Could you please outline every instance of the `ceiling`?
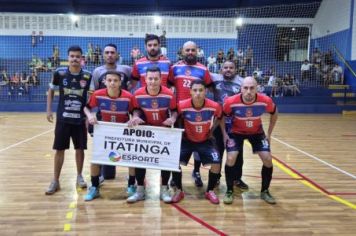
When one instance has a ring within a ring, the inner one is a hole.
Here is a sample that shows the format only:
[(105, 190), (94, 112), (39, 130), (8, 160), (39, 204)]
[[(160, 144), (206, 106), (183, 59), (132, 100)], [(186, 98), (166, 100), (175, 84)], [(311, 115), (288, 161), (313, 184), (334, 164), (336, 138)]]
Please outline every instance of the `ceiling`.
[[(202, 1), (194, 0), (0, 0), (0, 12), (16, 12), (39, 13), (66, 13), (71, 12), (81, 14), (115, 14), (140, 13), (144, 12), (146, 13), (170, 11), (203, 10), (210, 9), (243, 8), (258, 7), (282, 5), (288, 5), (310, 3), (315, 3), (314, 11), (310, 13), (314, 15), (322, 0), (206, 0)], [(295, 10), (303, 16), (303, 9), (297, 7)], [(310, 17), (309, 15), (305, 17)]]

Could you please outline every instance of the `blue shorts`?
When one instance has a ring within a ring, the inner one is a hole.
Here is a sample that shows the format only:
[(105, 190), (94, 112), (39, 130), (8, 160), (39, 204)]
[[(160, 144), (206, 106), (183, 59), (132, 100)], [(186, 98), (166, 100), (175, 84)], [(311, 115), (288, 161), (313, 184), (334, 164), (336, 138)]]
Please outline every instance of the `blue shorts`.
[(245, 139), (248, 139), (252, 146), (253, 152), (254, 153), (262, 151), (265, 151), (270, 152), (270, 145), (264, 133), (260, 134), (257, 134), (247, 135), (230, 133), (229, 136), (234, 142), (230, 144), (226, 144), (226, 148), (227, 152), (239, 151), (243, 145)]
[(199, 142), (193, 142), (186, 139), (182, 139), (181, 148), (180, 159), (180, 163), (183, 165), (187, 165), (193, 152), (199, 153), (198, 154), (203, 165), (212, 164), (220, 164), (220, 158), (221, 158), (215, 144), (215, 142), (213, 139), (209, 139), (203, 142), (197, 143)]

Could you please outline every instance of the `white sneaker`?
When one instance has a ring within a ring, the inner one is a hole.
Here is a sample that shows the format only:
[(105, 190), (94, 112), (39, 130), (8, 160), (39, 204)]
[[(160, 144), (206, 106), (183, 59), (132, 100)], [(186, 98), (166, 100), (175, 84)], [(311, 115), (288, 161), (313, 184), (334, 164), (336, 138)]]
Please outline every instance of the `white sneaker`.
[(103, 184), (105, 180), (103, 176), (101, 174), (99, 177), (99, 185), (102, 185)]
[(134, 203), (138, 201), (145, 200), (145, 191), (143, 186), (137, 186), (137, 188), (136, 193), (135, 193), (131, 196), (127, 198), (127, 202), (130, 203)]
[(172, 201), (172, 196), (170, 194), (169, 190), (167, 186), (161, 186), (160, 194), (160, 198), (163, 202), (167, 203), (171, 203)]
[(87, 188), (87, 184), (83, 178), (82, 175), (78, 175), (77, 178), (77, 185), (81, 188)]

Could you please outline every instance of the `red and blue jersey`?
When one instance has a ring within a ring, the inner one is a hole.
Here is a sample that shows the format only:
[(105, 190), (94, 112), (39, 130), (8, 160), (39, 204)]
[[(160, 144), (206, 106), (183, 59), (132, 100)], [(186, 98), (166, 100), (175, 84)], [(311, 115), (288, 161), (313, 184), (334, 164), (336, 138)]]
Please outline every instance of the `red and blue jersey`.
[(198, 109), (193, 106), (192, 99), (185, 99), (187, 100), (180, 101), (178, 105), (178, 114), (182, 117), (185, 131), (184, 134), (187, 139), (194, 142), (201, 142), (206, 141), (209, 137), (213, 119), (213, 117), (220, 119), (222, 115), (222, 111), (221, 106), (217, 103), (209, 99), (205, 99), (203, 107)]
[(125, 123), (129, 120), (129, 114), (132, 110), (131, 100), (133, 96), (129, 92), (125, 90), (121, 90), (119, 97), (109, 97), (106, 87), (105, 89), (100, 89), (94, 92), (91, 96), (87, 105), (88, 108), (93, 108), (97, 107), (101, 110), (102, 120), (110, 122)]
[(188, 65), (184, 61), (180, 61), (172, 66), (169, 79), (170, 83), (173, 84), (176, 89), (177, 102), (190, 98), (190, 90), (191, 82), (195, 80), (203, 80), (206, 85), (210, 85), (212, 82), (209, 71), (203, 64), (197, 63), (194, 65)]
[(141, 88), (136, 91), (132, 98), (133, 109), (140, 109), (144, 115), (143, 119), (145, 120), (148, 125), (159, 126), (163, 126), (162, 124), (169, 116), (169, 112), (176, 109), (176, 101), (173, 92), (169, 89), (167, 87), (161, 86), (161, 89), (158, 95), (149, 95), (146, 87)]
[(276, 106), (273, 102), (271, 98), (262, 94), (257, 94), (255, 101), (249, 104), (244, 103), (242, 99), (242, 94), (238, 94), (227, 98), (224, 102), (223, 108), (223, 112), (228, 116), (232, 116), (232, 125), (231, 132), (239, 134), (260, 134), (264, 132), (263, 130), (261, 117), (263, 113), (269, 113), (273, 114), (276, 110)]
[(171, 61), (167, 58), (165, 56), (161, 55), (157, 61), (150, 60), (146, 57), (141, 58), (135, 62), (131, 74), (133, 79), (138, 80), (140, 80), (141, 84), (141, 88), (146, 86), (145, 78), (147, 69), (154, 66), (160, 68), (161, 72), (162, 84), (163, 86), (167, 86), (167, 83), (169, 75), (171, 65)]

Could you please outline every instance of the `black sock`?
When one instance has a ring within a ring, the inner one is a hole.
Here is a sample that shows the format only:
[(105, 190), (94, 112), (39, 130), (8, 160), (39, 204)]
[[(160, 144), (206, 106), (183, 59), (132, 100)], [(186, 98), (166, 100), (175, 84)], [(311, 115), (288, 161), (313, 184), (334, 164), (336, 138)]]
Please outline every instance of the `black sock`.
[(273, 166), (269, 168), (264, 166), (264, 164), (261, 171), (262, 179), (262, 185), (261, 192), (262, 192), (269, 189), (270, 183), (272, 179), (273, 167)]
[[(180, 171), (181, 172), (172, 172), (172, 178), (176, 186), (176, 188), (182, 190), (182, 172)], [(181, 170), (181, 168), (179, 169)]]
[(209, 174), (208, 183), (207, 192), (213, 190), (216, 185), (218, 179), (220, 175), (220, 173), (214, 173), (210, 171), (209, 170)]
[(135, 180), (136, 182), (135, 178), (135, 175), (133, 176), (129, 175), (128, 184), (128, 186), (135, 185)]
[(99, 175), (97, 176), (91, 176), (91, 180), (92, 186), (98, 188), (99, 186)]
[[(201, 162), (202, 161), (194, 160), (194, 172), (200, 172)], [(197, 153), (196, 155), (198, 155)]]
[(243, 151), (242, 153), (239, 149), (239, 153), (236, 160), (234, 167), (236, 175), (237, 176), (233, 179), (238, 181), (241, 180), (242, 174), (242, 169), (244, 161), (243, 158)]
[(168, 183), (170, 176), (171, 172), (169, 171), (161, 170), (161, 182), (163, 186), (167, 186), (168, 184)]
[(135, 174), (137, 182), (137, 185), (142, 186), (144, 185), (144, 181), (146, 172), (146, 169), (139, 168), (135, 168)]
[(234, 175), (234, 167), (231, 167), (227, 165), (225, 165), (225, 174), (227, 189), (227, 191), (233, 191), (233, 187)]

